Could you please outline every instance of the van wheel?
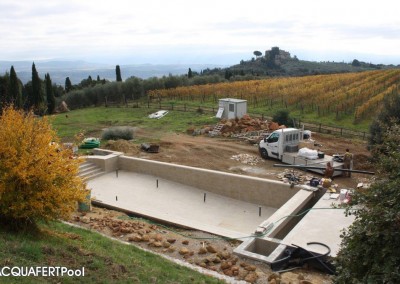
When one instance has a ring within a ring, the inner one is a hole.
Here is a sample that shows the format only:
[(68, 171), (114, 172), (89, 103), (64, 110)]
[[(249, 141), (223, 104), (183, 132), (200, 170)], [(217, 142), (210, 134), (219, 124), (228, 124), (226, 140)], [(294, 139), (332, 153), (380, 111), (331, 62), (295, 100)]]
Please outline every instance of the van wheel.
[(261, 150), (260, 148), (260, 153), (262, 158), (267, 159), (269, 158), (268, 153), (266, 149), (262, 148)]

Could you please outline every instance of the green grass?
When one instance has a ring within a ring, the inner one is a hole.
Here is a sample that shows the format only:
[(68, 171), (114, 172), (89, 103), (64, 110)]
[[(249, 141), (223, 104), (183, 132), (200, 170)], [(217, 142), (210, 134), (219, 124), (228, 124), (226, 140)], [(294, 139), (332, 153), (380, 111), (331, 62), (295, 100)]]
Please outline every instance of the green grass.
[[(333, 110), (330, 114), (326, 114), (319, 116), (316, 112), (308, 111), (303, 113), (294, 107), (289, 107), (288, 109), (290, 117), (296, 119), (296, 121), (300, 120), (304, 122), (319, 124), (320, 123), (324, 125), (329, 126), (349, 129), (362, 132), (369, 132), (369, 127), (373, 117), (370, 117), (360, 122), (356, 123), (354, 121), (354, 114), (346, 114), (340, 113), (339, 117), (336, 117), (336, 114)], [(268, 106), (258, 106), (249, 103), (247, 106), (248, 113), (251, 114), (260, 116), (271, 117), (280, 110), (284, 109), (283, 105), (277, 102), (272, 107)], [(173, 104), (180, 107), (185, 104), (189, 107), (198, 107), (215, 108), (216, 113), (218, 103), (209, 100), (202, 103), (199, 101), (185, 101), (169, 100), (167, 101), (163, 101), (163, 105)]]
[(145, 252), (133, 246), (120, 243), (104, 237), (96, 233), (66, 225), (59, 222), (53, 222), (46, 225), (39, 224), (40, 233), (35, 235), (11, 233), (4, 231), (0, 228), (0, 267), (6, 266), (11, 267), (62, 266), (72, 269), (80, 269), (85, 266), (85, 277), (0, 277), (0, 283), (134, 283), (225, 283), (217, 279), (203, 275), (187, 268), (180, 266), (151, 253)]
[(130, 126), (144, 128), (152, 131), (175, 132), (184, 132), (190, 127), (198, 127), (210, 124), (214, 124), (219, 121), (211, 114), (200, 114), (196, 112), (170, 111), (167, 115), (160, 119), (152, 119), (148, 118), (149, 114), (157, 111), (156, 109), (140, 108), (114, 108), (97, 107), (95, 108), (87, 108), (72, 111), (66, 114), (61, 114), (55, 115), (52, 123), (60, 138), (71, 138), (81, 131), (85, 131), (86, 136), (95, 135), (100, 136), (102, 129), (112, 126)]

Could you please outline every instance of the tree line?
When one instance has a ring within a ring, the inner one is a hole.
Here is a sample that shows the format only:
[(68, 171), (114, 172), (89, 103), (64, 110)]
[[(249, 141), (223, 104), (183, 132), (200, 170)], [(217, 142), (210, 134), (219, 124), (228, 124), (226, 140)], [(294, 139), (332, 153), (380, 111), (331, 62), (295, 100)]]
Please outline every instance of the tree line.
[(77, 84), (73, 84), (68, 76), (66, 77), (64, 86), (53, 84), (49, 73), (45, 74), (44, 79), (40, 78), (39, 74), (34, 63), (32, 65), (32, 79), (25, 84), (19, 79), (13, 65), (10, 70), (0, 77), (0, 112), (6, 105), (12, 105), (16, 108), (21, 109), (31, 109), (37, 114), (41, 115), (55, 113), (58, 102), (65, 101), (70, 108), (79, 108), (111, 102), (125, 102), (129, 100), (136, 100), (147, 95), (148, 91), (159, 89), (172, 89), (181, 86), (201, 85), (218, 83), (227, 81), (223, 76), (215, 75), (206, 75), (193, 71), (189, 68), (187, 74), (179, 75), (172, 75), (143, 79), (133, 76), (123, 80), (120, 66), (116, 65), (116, 80), (112, 81), (101, 79), (98, 74), (94, 80), (90, 75)]
[(53, 84), (49, 73), (45, 74), (44, 81), (40, 78), (34, 63), (32, 65), (32, 80), (28, 82), (24, 85), (18, 77), (16, 71), (12, 65), (9, 72), (6, 72), (4, 76), (0, 76), (0, 111), (6, 107), (11, 105), (18, 109), (32, 109), (36, 114), (54, 113), (56, 106), (55, 96), (58, 95), (60, 96), (63, 91), (63, 88)]

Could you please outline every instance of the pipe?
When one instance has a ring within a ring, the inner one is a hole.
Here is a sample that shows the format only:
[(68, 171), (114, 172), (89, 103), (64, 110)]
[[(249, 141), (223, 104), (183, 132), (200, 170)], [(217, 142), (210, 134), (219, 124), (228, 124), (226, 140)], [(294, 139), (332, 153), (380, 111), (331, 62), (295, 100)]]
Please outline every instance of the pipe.
[(302, 259), (302, 263), (303, 262), (313, 259), (317, 260), (319, 264), (321, 264), (327, 271), (333, 275), (334, 273), (335, 275), (335, 271), (334, 271), (323, 262), (320, 258), (325, 257), (329, 255), (331, 251), (329, 247), (325, 244), (318, 242), (310, 242), (306, 244), (308, 245), (313, 244), (317, 244), (326, 247), (328, 250), (328, 252), (323, 255), (317, 255), (308, 250), (297, 245), (292, 244), (292, 245), (305, 251), (311, 255), (311, 257), (306, 258)]
[[(298, 165), (289, 165), (279, 164), (275, 164), (272, 166), (277, 167), (291, 168), (306, 169), (304, 170), (311, 169), (315, 169), (324, 170), (327, 168), (314, 166)], [(334, 168), (335, 171), (348, 172), (354, 173), (358, 173), (374, 175), (376, 173), (374, 172), (358, 170), (346, 169)]]

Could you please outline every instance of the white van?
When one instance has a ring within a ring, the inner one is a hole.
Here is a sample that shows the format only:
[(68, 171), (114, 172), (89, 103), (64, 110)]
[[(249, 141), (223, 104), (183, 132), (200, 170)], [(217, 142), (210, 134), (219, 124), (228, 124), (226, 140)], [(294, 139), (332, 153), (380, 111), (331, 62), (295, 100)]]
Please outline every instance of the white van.
[(259, 151), (261, 156), (266, 159), (269, 158), (273, 158), (277, 159), (282, 160), (284, 152), (297, 152), (299, 149), (299, 142), (303, 139), (303, 135), (302, 130), (294, 128), (286, 128), (274, 131), (267, 137), (260, 141), (259, 146)]
[[(322, 155), (318, 154), (313, 158), (308, 157), (310, 156), (299, 155), (299, 144), (303, 139), (303, 135), (308, 136), (311, 134), (300, 129), (292, 128), (286, 128), (274, 131), (267, 137), (260, 141), (259, 148), (260, 155), (265, 159), (272, 158), (277, 159), (286, 164), (311, 167), (316, 167), (315, 169), (307, 168), (309, 170), (323, 175), (323, 173), (327, 163), (330, 162), (335, 169), (342, 169), (344, 164), (334, 161), (332, 156), (326, 155), (322, 153)], [(334, 171), (333, 177), (334, 176), (342, 175), (340, 171)], [(303, 148), (302, 150), (307, 150), (307, 148)]]

